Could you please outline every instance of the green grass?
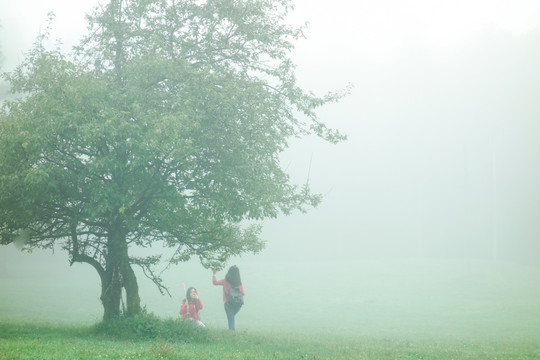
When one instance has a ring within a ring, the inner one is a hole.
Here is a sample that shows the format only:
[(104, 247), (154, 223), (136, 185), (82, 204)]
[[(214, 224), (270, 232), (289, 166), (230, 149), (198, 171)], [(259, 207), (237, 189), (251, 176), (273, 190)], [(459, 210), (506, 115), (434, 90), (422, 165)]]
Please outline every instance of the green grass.
[[(246, 303), (237, 317), (237, 332), (227, 331), (220, 288), (211, 286), (209, 272), (201, 272), (195, 267), (176, 272), (171, 282), (182, 283), (186, 273), (194, 276), (186, 282), (198, 286), (199, 293), (204, 295), (201, 317), (208, 327), (199, 330), (177, 320), (178, 309), (183, 290), (180, 285), (172, 298), (146, 305), (152, 313), (157, 314), (102, 326), (98, 325), (102, 310), (91, 282), (82, 282), (86, 277), (63, 270), (54, 273), (51, 266), (29, 267), (10, 265), (0, 275), (0, 359), (262, 359), (456, 359), (540, 359), (540, 267), (474, 262), (395, 262), (375, 263), (282, 263), (271, 267), (245, 263), (243, 279), (247, 288)], [(147, 291), (142, 298), (152, 300)], [(70, 281), (67, 275), (73, 275), (77, 281)]]
[[(429, 337), (406, 336), (396, 337), (382, 337), (343, 335), (321, 332), (280, 332), (269, 330), (259, 330), (231, 332), (227, 330), (197, 328), (175, 320), (159, 320), (155, 318), (148, 321), (165, 332), (161, 338), (159, 331), (150, 331), (145, 339), (142, 333), (125, 328), (127, 336), (96, 325), (77, 326), (62, 324), (0, 321), (0, 359), (187, 359), (278, 359), (483, 359), (538, 359), (540, 355), (540, 344), (532, 339), (500, 341), (433, 336)], [(185, 336), (171, 337), (173, 331)], [(137, 326), (131, 321), (128, 326)], [(116, 330), (123, 328), (117, 324)], [(136, 323), (145, 323), (139, 319)]]

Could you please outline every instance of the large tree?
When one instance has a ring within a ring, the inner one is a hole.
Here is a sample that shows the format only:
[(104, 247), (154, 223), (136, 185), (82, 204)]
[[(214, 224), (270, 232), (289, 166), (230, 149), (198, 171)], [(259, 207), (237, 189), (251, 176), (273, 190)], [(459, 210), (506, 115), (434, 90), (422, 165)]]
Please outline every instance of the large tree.
[(285, 17), (292, 8), (288, 0), (112, 0), (108, 5), (97, 8), (88, 18), (88, 33), (74, 51), (67, 54), (58, 48), (48, 49), (45, 45), (46, 33), (38, 39), (22, 64), (6, 77), (15, 93), (22, 94), (17, 100), (6, 101), (0, 114), (0, 238), (2, 245), (20, 241), (26, 249), (52, 247), (58, 243), (69, 253), (70, 262), (88, 263), (96, 269), (101, 281), (101, 298), (105, 320), (119, 316), (123, 288), (126, 293), (126, 314), (130, 316), (141, 312), (138, 284), (132, 267), (138, 264), (163, 292), (160, 278), (152, 271), (160, 256), (137, 258), (127, 254), (131, 247), (150, 247), (158, 242), (174, 249), (173, 264), (197, 256), (205, 268), (221, 268), (231, 256), (263, 249), (258, 221), (316, 205), (321, 198), (305, 185), (294, 185), (280, 165), (279, 156), (292, 138), (315, 134), (333, 143), (343, 138), (338, 132), (326, 127), (316, 116), (315, 108), (341, 97), (343, 93), (329, 93), (319, 97), (297, 86), (290, 56), (294, 41), (302, 36), (302, 30), (286, 25)]

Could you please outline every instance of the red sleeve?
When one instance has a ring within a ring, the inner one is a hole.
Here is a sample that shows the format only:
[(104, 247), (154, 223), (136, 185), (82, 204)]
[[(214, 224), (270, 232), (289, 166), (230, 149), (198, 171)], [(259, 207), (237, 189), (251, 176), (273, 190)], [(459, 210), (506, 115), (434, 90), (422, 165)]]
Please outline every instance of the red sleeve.
[(203, 307), (202, 303), (200, 299), (197, 299), (196, 308), (197, 311), (201, 310), (202, 308), (203, 310)]
[(216, 275), (213, 275), (212, 280), (213, 284), (216, 285), (224, 285), (225, 281), (225, 279), (217, 280), (215, 276)]
[(238, 287), (242, 295), (245, 296), (245, 292), (243, 286), (243, 284), (240, 284)]
[(184, 301), (183, 301), (179, 311), (180, 314), (182, 315), (187, 313), (187, 307)]

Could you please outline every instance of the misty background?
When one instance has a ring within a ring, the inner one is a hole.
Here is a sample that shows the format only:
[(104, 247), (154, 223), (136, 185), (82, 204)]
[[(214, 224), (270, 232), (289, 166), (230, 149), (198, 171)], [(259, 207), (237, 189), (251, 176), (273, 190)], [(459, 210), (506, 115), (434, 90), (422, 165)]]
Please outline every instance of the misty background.
[[(480, 322), (490, 330), (516, 333), (516, 328), (493, 314), (504, 314), (519, 319), (520, 327), (533, 328), (540, 333), (540, 313), (521, 312), (520, 301), (526, 298), (540, 299), (540, 66), (540, 4), (536, 1), (445, 1), (411, 0), (321, 1), (295, 0), (296, 8), (289, 21), (299, 25), (308, 20), (306, 39), (298, 42), (293, 57), (297, 64), (299, 85), (318, 94), (354, 85), (349, 97), (319, 110), (320, 119), (348, 135), (348, 140), (333, 146), (313, 137), (293, 142), (281, 159), (296, 184), (308, 181), (314, 191), (324, 194), (323, 204), (307, 213), (265, 221), (263, 235), (268, 244), (261, 254), (233, 259), (241, 271), (246, 291), (246, 305), (237, 319), (237, 326), (325, 326), (353, 328), (357, 331), (389, 331), (414, 325), (415, 331), (434, 331), (453, 323), (452, 331), (461, 332)], [(100, 320), (99, 278), (89, 266), (68, 264), (66, 252), (38, 251), (26, 255), (11, 245), (0, 247), (0, 316), (96, 322)], [(0, 48), (4, 58), (2, 71), (14, 69), (46, 23), (47, 11), (56, 13), (52, 38), (61, 38), (66, 49), (75, 44), (86, 29), (84, 17), (99, 1), (22, 1), (0, 4)], [(200, 318), (217, 327), (226, 327), (220, 288), (211, 286), (211, 273), (194, 261), (167, 269), (162, 275), (173, 297), (164, 296), (138, 271), (142, 301), (151, 313), (176, 317), (185, 285), (197, 287), (205, 308)], [(0, 84), (0, 100), (8, 96), (5, 84)]]

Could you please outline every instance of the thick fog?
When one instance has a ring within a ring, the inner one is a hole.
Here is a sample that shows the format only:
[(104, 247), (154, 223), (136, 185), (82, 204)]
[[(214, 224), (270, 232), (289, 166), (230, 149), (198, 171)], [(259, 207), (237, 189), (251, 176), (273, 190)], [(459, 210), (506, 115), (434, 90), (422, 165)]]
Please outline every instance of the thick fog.
[[(324, 194), (323, 204), (307, 213), (265, 221), (263, 235), (268, 247), (260, 254), (241, 257), (233, 261), (240, 267), (247, 292), (245, 309), (238, 323), (279, 326), (281, 321), (307, 326), (315, 318), (332, 326), (378, 323), (381, 328), (400, 328), (413, 317), (417, 328), (428, 329), (430, 321), (446, 323), (460, 312), (472, 322), (510, 305), (508, 297), (539, 296), (540, 230), (540, 112), (540, 4), (536, 1), (440, 1), (418, 0), (321, 1), (295, 0), (296, 8), (290, 20), (297, 24), (309, 21), (305, 40), (300, 40), (294, 53), (300, 85), (319, 94), (353, 85), (351, 94), (338, 103), (320, 109), (320, 119), (348, 135), (348, 140), (333, 146), (313, 137), (293, 142), (282, 157), (283, 163), (296, 183), (309, 182), (314, 191)], [(61, 317), (57, 297), (76, 299), (71, 305), (62, 304), (65, 319), (87, 321), (100, 320), (98, 275), (80, 265), (69, 268), (65, 252), (22, 254), (11, 246), (0, 248), (0, 316), (19, 311), (17, 301), (52, 279), (46, 295), (34, 304), (42, 310), (33, 316), (46, 319), (42, 312)], [(83, 15), (98, 1), (22, 1), (0, 4), (0, 44), (6, 71), (18, 64), (45, 22), (48, 10), (56, 13), (54, 36), (62, 38), (66, 46), (73, 45), (85, 30)], [(183, 284), (195, 285), (208, 305), (203, 316), (211, 323), (224, 322), (218, 290), (210, 285), (210, 273), (194, 261), (166, 272), (166, 284), (172, 288), (173, 299), (159, 296), (156, 288), (140, 276), (142, 299), (148, 310), (167, 317), (176, 315)], [(291, 297), (295, 302), (282, 311), (286, 319), (266, 315), (282, 297)], [(322, 307), (340, 308), (338, 320), (316, 313)], [(515, 314), (522, 324), (540, 327), (534, 317)]]

